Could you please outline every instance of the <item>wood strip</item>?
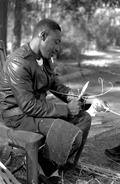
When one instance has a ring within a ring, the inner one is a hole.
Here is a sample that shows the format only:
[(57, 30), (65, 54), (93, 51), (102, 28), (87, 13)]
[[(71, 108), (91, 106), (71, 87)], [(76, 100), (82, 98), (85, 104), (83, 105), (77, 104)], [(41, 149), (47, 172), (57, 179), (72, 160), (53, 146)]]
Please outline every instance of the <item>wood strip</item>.
[[(1, 178), (2, 176), (4, 177), (3, 182), (5, 178), (5, 181), (6, 179), (7, 184), (21, 184), (11, 173), (2, 163), (1, 161), (0, 164), (0, 175), (2, 175)], [(4, 172), (3, 173), (3, 171), (4, 171)], [(5, 176), (3, 176), (3, 175), (4, 175)]]
[(120, 173), (116, 171), (113, 171), (108, 168), (109, 169), (101, 167), (94, 165), (82, 162), (81, 160), (79, 163), (81, 167), (81, 169), (88, 171), (88, 170), (99, 175), (99, 173), (104, 174), (102, 175), (107, 175), (109, 177), (113, 177), (119, 179), (120, 179)]

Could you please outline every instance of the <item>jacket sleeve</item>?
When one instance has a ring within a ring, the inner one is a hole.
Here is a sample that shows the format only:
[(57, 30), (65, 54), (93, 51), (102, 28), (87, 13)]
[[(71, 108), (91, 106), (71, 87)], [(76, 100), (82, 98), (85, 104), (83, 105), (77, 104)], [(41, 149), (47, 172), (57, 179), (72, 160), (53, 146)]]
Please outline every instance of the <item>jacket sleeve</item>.
[(8, 81), (12, 90), (14, 96), (16, 100), (18, 105), (23, 112), (24, 113), (30, 116), (37, 117), (43, 117), (56, 118), (67, 117), (68, 115), (68, 108), (66, 104), (55, 104), (38, 99), (35, 96), (31, 74), (31, 69), (29, 65), (25, 60), (21, 58), (21, 60), (11, 60), (6, 66), (6, 73)]
[(52, 84), (50, 90), (54, 95), (60, 99), (65, 102), (68, 102), (68, 98), (67, 94), (71, 91), (71, 89), (62, 83), (59, 79), (57, 75), (53, 73), (53, 77)]

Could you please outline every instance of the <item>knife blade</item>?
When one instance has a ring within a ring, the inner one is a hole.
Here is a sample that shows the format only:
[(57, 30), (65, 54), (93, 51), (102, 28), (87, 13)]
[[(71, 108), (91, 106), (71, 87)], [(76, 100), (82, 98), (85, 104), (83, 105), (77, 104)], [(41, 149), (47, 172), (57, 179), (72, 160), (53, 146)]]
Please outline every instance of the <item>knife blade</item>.
[(89, 82), (90, 81), (86, 82), (81, 91), (81, 92), (78, 97), (78, 100), (80, 100), (83, 95), (88, 87), (89, 83)]

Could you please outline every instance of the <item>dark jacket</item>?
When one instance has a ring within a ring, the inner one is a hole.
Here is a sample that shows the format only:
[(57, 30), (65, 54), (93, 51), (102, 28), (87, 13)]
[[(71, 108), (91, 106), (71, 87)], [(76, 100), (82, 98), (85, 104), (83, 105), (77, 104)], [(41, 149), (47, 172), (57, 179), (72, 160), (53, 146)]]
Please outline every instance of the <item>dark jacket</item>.
[[(61, 83), (60, 82), (57, 77), (53, 72), (53, 70), (51, 66), (51, 61), (44, 59), (43, 60), (43, 71), (41, 68), (38, 64), (28, 44), (22, 46), (18, 49), (12, 54), (9, 57), (6, 61), (2, 72), (1, 74), (0, 89), (0, 98), (1, 108), (3, 112), (14, 108), (19, 107), (21, 111), (29, 116), (36, 117), (47, 117), (54, 118), (67, 117), (68, 115), (68, 108), (66, 104), (54, 104), (47, 101), (46, 100), (46, 95), (48, 90), (51, 89), (60, 92), (68, 93), (70, 89)], [(59, 95), (56, 95), (62, 100), (67, 103), (67, 99), (66, 96), (57, 94)]]

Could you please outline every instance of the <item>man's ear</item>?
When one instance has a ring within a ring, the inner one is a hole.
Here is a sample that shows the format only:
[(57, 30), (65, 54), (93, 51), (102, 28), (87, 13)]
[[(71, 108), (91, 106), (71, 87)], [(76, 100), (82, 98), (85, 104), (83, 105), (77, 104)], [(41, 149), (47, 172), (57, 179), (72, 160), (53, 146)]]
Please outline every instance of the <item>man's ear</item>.
[(40, 32), (38, 36), (40, 37), (38, 38), (40, 38), (44, 41), (45, 41), (47, 37), (47, 33), (45, 31), (41, 31), (43, 32)]

